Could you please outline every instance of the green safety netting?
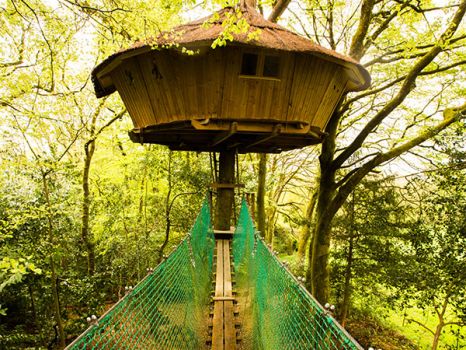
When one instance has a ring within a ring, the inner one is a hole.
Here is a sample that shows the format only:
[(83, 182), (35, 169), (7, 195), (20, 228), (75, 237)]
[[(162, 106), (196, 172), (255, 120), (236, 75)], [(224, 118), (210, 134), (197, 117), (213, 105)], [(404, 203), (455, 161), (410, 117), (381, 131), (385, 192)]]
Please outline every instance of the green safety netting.
[(242, 319), (242, 340), (245, 348), (275, 350), (293, 349), (320, 350), (328, 349), (349, 350), (363, 349), (320, 305), (276, 258), (256, 232), (245, 201), (243, 201), (236, 230), (233, 240), (233, 256), (239, 305), (244, 305)]
[(205, 345), (207, 329), (208, 308), (211, 286), (213, 252), (215, 244), (210, 219), (210, 209), (206, 200), (190, 233), (162, 264), (161, 264), (93, 325), (82, 335), (71, 344), (67, 349), (198, 349)]

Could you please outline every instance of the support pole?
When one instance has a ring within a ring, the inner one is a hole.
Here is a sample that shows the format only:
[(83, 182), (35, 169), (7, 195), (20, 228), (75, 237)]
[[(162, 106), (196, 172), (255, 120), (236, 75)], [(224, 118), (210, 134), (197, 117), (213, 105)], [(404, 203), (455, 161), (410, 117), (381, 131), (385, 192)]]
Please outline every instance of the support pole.
[(235, 150), (229, 150), (220, 152), (219, 167), (219, 183), (223, 185), (232, 185), (230, 186), (220, 186), (218, 189), (216, 208), (215, 227), (216, 230), (222, 230), (226, 231), (230, 230), (230, 226), (233, 207), (234, 195), (235, 171)]

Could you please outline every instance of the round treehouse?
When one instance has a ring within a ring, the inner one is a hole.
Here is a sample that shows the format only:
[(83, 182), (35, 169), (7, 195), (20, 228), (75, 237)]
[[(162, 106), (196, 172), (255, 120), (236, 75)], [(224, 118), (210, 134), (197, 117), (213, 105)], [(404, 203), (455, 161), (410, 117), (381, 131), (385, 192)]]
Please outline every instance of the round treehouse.
[[(362, 90), (370, 85), (370, 77), (367, 71), (355, 60), (320, 46), (272, 22), (266, 20), (253, 8), (242, 3), (239, 7), (223, 9), (206, 18), (182, 25), (110, 56), (93, 70), (92, 77), (97, 97), (103, 97), (118, 91), (133, 121), (134, 129), (128, 133), (133, 142), (166, 145), (173, 150), (220, 152), (216, 212), (215, 228), (219, 231), (229, 231), (235, 183), (235, 153), (276, 153), (322, 142), (326, 125), (341, 98), (346, 92)], [(225, 33), (224, 23), (239, 22), (248, 32), (231, 35), (225, 46), (212, 48), (212, 44)]]
[[(368, 87), (370, 80), (369, 74), (359, 63), (350, 58), (315, 44), (311, 41), (265, 19), (251, 7), (242, 6), (236, 9), (226, 8), (209, 17), (179, 26), (152, 39), (138, 43), (109, 57), (93, 70), (92, 75), (97, 97), (102, 97), (118, 91), (134, 123), (134, 129), (129, 133), (132, 141), (142, 143), (155, 143), (169, 146), (171, 150), (216, 151), (234, 150), (239, 153), (256, 152), (275, 153), (322, 142), (326, 124), (344, 92), (361, 90)], [(234, 39), (225, 46), (212, 49), (212, 44), (224, 31), (223, 22), (231, 19), (233, 15), (249, 23), (248, 33), (233, 35)]]

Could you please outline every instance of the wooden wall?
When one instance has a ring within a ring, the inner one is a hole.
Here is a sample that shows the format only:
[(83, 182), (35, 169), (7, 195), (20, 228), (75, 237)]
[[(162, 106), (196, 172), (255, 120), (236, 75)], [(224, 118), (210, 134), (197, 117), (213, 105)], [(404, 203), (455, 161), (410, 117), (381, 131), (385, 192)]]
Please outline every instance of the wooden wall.
[(260, 119), (294, 121), (302, 121), (323, 129), (336, 104), (344, 91), (347, 80), (342, 67), (310, 55), (296, 53), (265, 51), (265, 53), (281, 56), (280, 79), (257, 78), (240, 76), (242, 55), (243, 51), (254, 52), (245, 48), (231, 46), (215, 50), (207, 50), (202, 54), (191, 56), (168, 50), (154, 51), (126, 59), (121, 65), (111, 72), (111, 77), (129, 112), (136, 128), (176, 121), (204, 118), (239, 119)]

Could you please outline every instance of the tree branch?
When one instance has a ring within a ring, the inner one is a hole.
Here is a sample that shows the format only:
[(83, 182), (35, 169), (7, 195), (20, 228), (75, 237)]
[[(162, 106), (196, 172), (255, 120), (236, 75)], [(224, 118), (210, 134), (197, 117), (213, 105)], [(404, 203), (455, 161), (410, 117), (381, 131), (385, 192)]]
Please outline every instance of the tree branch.
[(399, 156), (412, 148), (433, 137), (452, 124), (466, 117), (466, 103), (460, 107), (447, 109), (444, 112), (444, 120), (435, 126), (428, 129), (419, 135), (399, 146), (392, 149), (385, 153), (381, 153), (376, 156), (357, 169), (348, 180), (346, 178), (346, 183), (340, 187), (337, 194), (330, 205), (328, 210), (332, 213), (335, 213), (343, 204), (349, 195), (364, 177), (376, 167)]
[(381, 24), (370, 36), (364, 44), (362, 51), (361, 57), (369, 48), (375, 41), (388, 27), (391, 21), (397, 17), (401, 11), (407, 7), (410, 0), (409, 0), (396, 10), (394, 11), (390, 11), (390, 14)]
[[(355, 102), (364, 97), (376, 94), (396, 85), (406, 79), (409, 75), (404, 75), (378, 88), (364, 92), (348, 100), (342, 105), (341, 110), (345, 110), (350, 107), (348, 106)], [(417, 76), (426, 76), (446, 71), (459, 66), (466, 64), (466, 60), (462, 60), (452, 64), (427, 71), (422, 72)]]
[(424, 56), (416, 62), (412, 68), (408, 73), (398, 93), (371, 119), (348, 147), (334, 160), (332, 165), (334, 169), (338, 169), (361, 145), (374, 128), (380, 124), (388, 115), (400, 105), (414, 88), (416, 79), (422, 71), (424, 69), (432, 62), (443, 49), (443, 48), (453, 36), (465, 14), (466, 8), (466, 0), (463, 0), (448, 27), (442, 34), (436, 45)]
[[(374, 64), (379, 63), (384, 63), (388, 62), (388, 63), (404, 58), (416, 58), (421, 56), (425, 54), (425, 50), (421, 53), (408, 56), (403, 55), (405, 52), (404, 48), (392, 51), (386, 51), (385, 49), (383, 54), (363, 64), (367, 68)], [(452, 44), (462, 40), (466, 39), (466, 35), (461, 35), (451, 39), (448, 43)], [(432, 48), (435, 44), (418, 45), (414, 48), (417, 50), (423, 50)], [(385, 60), (383, 59), (388, 56), (396, 55), (401, 53), (401, 56)], [(464, 47), (461, 44), (460, 45), (450, 48), (444, 50), (447, 51), (452, 49)]]
[(414, 319), (410, 319), (412, 318), (406, 320), (409, 322), (412, 322), (417, 324), (426, 330), (433, 335), (435, 335), (434, 331), (429, 328), (425, 325), (418, 321)]
[(97, 138), (103, 131), (117, 120), (122, 118), (125, 113), (126, 113), (126, 109), (125, 109), (119, 113), (113, 118), (110, 120), (95, 133), (94, 136), (87, 141), (84, 147), (88, 147), (90, 143), (94, 142)]
[(269, 15), (268, 20), (272, 22), (276, 22), (277, 20), (287, 8), (291, 0), (278, 0), (272, 10), (271, 14)]
[(372, 17), (372, 11), (375, 4), (375, 0), (363, 0), (361, 7), (361, 15), (358, 27), (354, 36), (353, 36), (349, 52), (349, 56), (357, 60), (360, 60), (364, 53), (364, 39), (366, 38)]

